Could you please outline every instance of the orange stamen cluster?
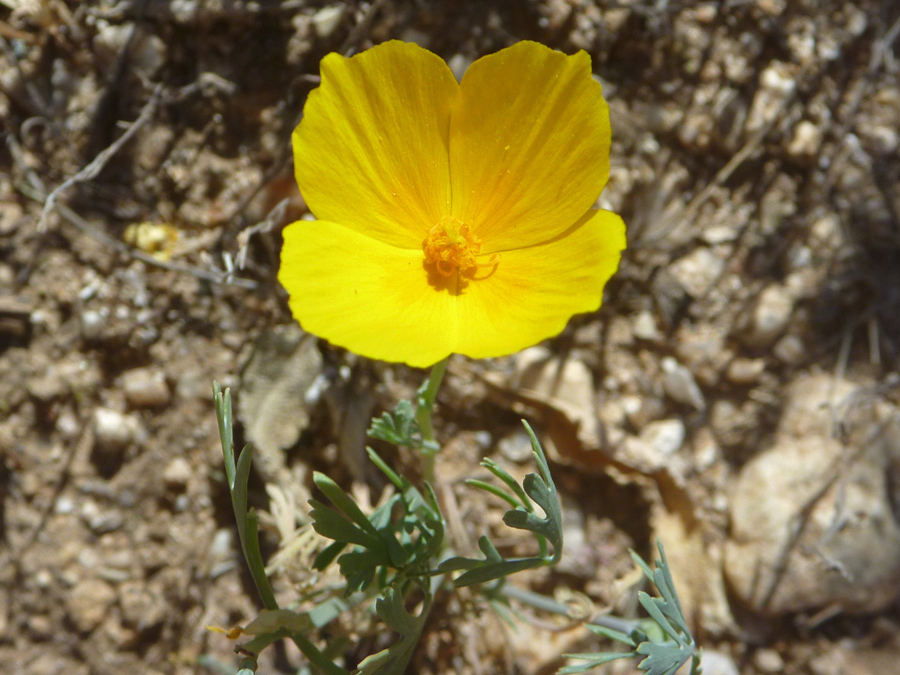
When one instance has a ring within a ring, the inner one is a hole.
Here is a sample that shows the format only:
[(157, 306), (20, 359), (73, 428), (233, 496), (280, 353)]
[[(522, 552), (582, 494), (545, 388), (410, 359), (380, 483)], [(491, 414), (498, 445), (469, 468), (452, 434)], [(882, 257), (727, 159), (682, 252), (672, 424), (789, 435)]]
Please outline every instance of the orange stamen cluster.
[(423, 243), (423, 247), (426, 260), (434, 264), (437, 271), (442, 277), (449, 277), (457, 270), (464, 273), (484, 265), (494, 265), (499, 256), (495, 255), (486, 263), (478, 263), (475, 257), (481, 254), (482, 244), (480, 238), (471, 232), (470, 226), (451, 216), (444, 216), (440, 224), (434, 226), (429, 232)]

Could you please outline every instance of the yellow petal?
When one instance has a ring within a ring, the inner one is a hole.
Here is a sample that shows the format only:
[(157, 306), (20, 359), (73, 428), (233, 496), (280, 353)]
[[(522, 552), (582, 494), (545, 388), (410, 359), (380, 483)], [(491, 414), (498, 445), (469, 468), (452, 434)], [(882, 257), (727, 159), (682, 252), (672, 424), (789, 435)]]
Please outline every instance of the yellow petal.
[(582, 51), (570, 57), (534, 42), (523, 42), (475, 61), (466, 73), (460, 85), (460, 97), (450, 123), (450, 172), (452, 187), (452, 215), (470, 225), (483, 242), (487, 253), (540, 243), (557, 236), (584, 215), (597, 199), (609, 175), (610, 116), (599, 83), (592, 79), (590, 57)]
[(454, 351), (477, 359), (513, 353), (561, 332), (572, 314), (594, 311), (600, 307), (605, 283), (617, 269), (622, 251), (625, 247), (625, 227), (621, 217), (608, 211), (592, 210), (577, 224), (552, 241), (532, 247), (512, 250), (503, 253), (493, 274), (486, 277), (482, 271), (460, 294), (459, 339)]
[(450, 195), (447, 142), (451, 107), (459, 87), (444, 60), (414, 44), (390, 41), (349, 58), (332, 53), (321, 60), (321, 86), (310, 93), (304, 109), (304, 118), (293, 133), (295, 172), (301, 192), (311, 211), (321, 220), (337, 222), (391, 245), (420, 249), (427, 232), (449, 212)]
[(338, 224), (325, 221), (299, 221), (285, 228), (279, 280), (288, 292), (291, 311), (304, 329), (337, 345), (369, 358), (406, 363), (416, 367), (430, 366), (451, 353), (457, 334), (455, 296), (432, 286), (424, 267), (424, 256), (421, 249), (411, 250), (396, 248)]

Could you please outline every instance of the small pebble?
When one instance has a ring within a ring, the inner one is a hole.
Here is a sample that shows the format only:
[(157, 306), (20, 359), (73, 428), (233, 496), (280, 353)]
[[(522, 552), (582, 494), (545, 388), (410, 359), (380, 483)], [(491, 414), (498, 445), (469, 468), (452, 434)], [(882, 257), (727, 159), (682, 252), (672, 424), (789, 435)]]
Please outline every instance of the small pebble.
[(106, 322), (108, 312), (90, 310), (81, 313), (81, 331), (82, 337), (86, 340), (93, 340), (98, 338), (102, 335), (103, 328)]
[(193, 472), (190, 464), (183, 457), (176, 457), (168, 463), (163, 473), (163, 480), (169, 488), (176, 490), (184, 490), (188, 484)]
[(669, 267), (669, 272), (689, 295), (695, 298), (701, 297), (708, 293), (719, 279), (724, 270), (725, 264), (724, 260), (712, 250), (706, 247), (698, 247), (688, 254), (674, 261)]
[(137, 494), (133, 489), (125, 488), (117, 495), (116, 500), (119, 506), (125, 508), (133, 508), (137, 502)]
[(665, 406), (663, 401), (659, 398), (651, 397), (625, 396), (622, 401), (623, 407), (626, 417), (627, 422), (635, 429), (641, 429), (649, 423), (663, 416), (665, 412)]
[(75, 509), (75, 503), (71, 498), (64, 496), (60, 496), (56, 501), (54, 505), (54, 511), (58, 514), (65, 514), (72, 513)]
[(191, 506), (190, 498), (185, 494), (180, 494), (176, 499), (173, 507), (173, 511), (177, 513), (183, 513), (189, 510)]
[(759, 295), (752, 317), (752, 321), (749, 333), (746, 337), (746, 341), (754, 347), (765, 347), (771, 345), (783, 333), (791, 319), (794, 307), (794, 299), (784, 286), (777, 284), (773, 284), (764, 289)]
[(452, 56), (448, 61), (448, 65), (458, 82), (461, 81), (465, 73), (472, 62), (471, 58), (462, 54), (458, 53)]
[(797, 336), (789, 334), (780, 339), (773, 348), (773, 353), (779, 360), (787, 365), (799, 365), (807, 355), (803, 342)]
[(131, 58), (134, 68), (141, 71), (145, 77), (152, 78), (165, 63), (167, 46), (161, 38), (154, 34), (140, 32), (135, 43)]
[(657, 326), (656, 321), (651, 312), (647, 310), (642, 310), (635, 318), (633, 326), (633, 332), (634, 336), (642, 340), (650, 341), (654, 341), (661, 338), (661, 334)]
[(751, 384), (757, 382), (765, 370), (765, 362), (762, 358), (755, 359), (737, 358), (732, 361), (727, 370), (726, 377), (731, 383), (742, 385)]
[(702, 667), (704, 675), (740, 675), (740, 671), (732, 658), (724, 653), (710, 650), (704, 650), (702, 658)]
[(785, 663), (780, 654), (775, 649), (758, 649), (753, 656), (753, 662), (757, 669), (764, 673), (779, 673), (783, 671)]
[(81, 431), (81, 424), (78, 418), (69, 407), (63, 409), (56, 421), (56, 429), (65, 440), (75, 440)]
[(122, 610), (122, 618), (126, 625), (133, 626), (141, 630), (157, 625), (165, 619), (167, 610), (165, 602), (159, 593), (155, 593), (152, 588), (142, 583), (131, 581), (122, 584), (119, 589), (119, 603)]
[(107, 451), (120, 450), (136, 439), (140, 433), (140, 424), (137, 419), (129, 415), (125, 415), (115, 410), (104, 408), (95, 409), (93, 425), (96, 442), (99, 448)]
[(209, 554), (211, 558), (218, 559), (228, 558), (232, 555), (234, 546), (234, 536), (231, 528), (220, 528), (214, 535), (209, 548)]
[(317, 36), (321, 38), (327, 38), (336, 30), (343, 18), (344, 14), (344, 8), (340, 5), (333, 5), (320, 8), (312, 17), (312, 23)]
[(651, 446), (657, 452), (663, 455), (671, 455), (678, 451), (683, 445), (686, 437), (686, 430), (683, 422), (678, 419), (667, 419), (649, 423), (641, 433), (640, 438)]
[(706, 406), (704, 397), (691, 371), (671, 357), (664, 357), (661, 363), (663, 374), (662, 378), (663, 388), (667, 396), (679, 403), (692, 406), (699, 411), (705, 410)]
[(35, 585), (41, 589), (46, 589), (50, 587), (53, 581), (53, 577), (50, 571), (46, 569), (41, 569), (36, 572), (34, 576)]
[[(48, 639), (53, 633), (53, 629), (49, 617), (42, 615), (37, 615), (27, 618), (27, 624), (30, 634), (35, 638), (42, 641)], [(66, 670), (60, 668), (59, 663), (55, 661), (58, 658), (48, 654), (46, 659), (39, 657), (36, 661), (31, 663), (28, 671), (29, 675), (35, 673), (38, 675), (54, 675), (61, 672), (66, 672)]]
[(787, 147), (787, 151), (790, 156), (800, 159), (805, 158), (812, 158), (818, 151), (822, 141), (822, 133), (821, 129), (811, 122), (807, 120), (803, 120), (797, 124), (792, 138)]
[(875, 126), (866, 129), (863, 135), (867, 145), (871, 146), (873, 150), (882, 155), (889, 155), (895, 152), (900, 144), (900, 136), (895, 129), (885, 126)]
[(773, 17), (778, 17), (783, 13), (786, 7), (786, 0), (757, 0), (757, 5), (760, 10)]
[(95, 629), (104, 619), (116, 598), (115, 590), (107, 583), (98, 579), (88, 579), (76, 585), (66, 598), (66, 608), (70, 618), (76, 629), (82, 633), (88, 633)]
[(404, 42), (410, 42), (427, 49), (430, 45), (431, 37), (429, 33), (411, 27), (404, 30), (400, 37)]
[(124, 524), (124, 518), (120, 513), (104, 511), (95, 515), (87, 520), (87, 524), (94, 534), (101, 535), (119, 530)]
[(498, 449), (502, 456), (508, 460), (515, 463), (523, 463), (529, 461), (532, 455), (532, 449), (530, 437), (524, 430), (518, 430), (500, 439), (498, 443)]
[(48, 403), (56, 399), (62, 398), (66, 392), (67, 388), (66, 384), (61, 378), (50, 375), (30, 379), (27, 383), (27, 388), (30, 395), (37, 400), (43, 403)]
[(170, 399), (170, 393), (163, 371), (150, 368), (139, 368), (124, 373), (122, 377), (122, 385), (127, 399), (130, 404), (137, 407), (159, 407), (167, 405)]

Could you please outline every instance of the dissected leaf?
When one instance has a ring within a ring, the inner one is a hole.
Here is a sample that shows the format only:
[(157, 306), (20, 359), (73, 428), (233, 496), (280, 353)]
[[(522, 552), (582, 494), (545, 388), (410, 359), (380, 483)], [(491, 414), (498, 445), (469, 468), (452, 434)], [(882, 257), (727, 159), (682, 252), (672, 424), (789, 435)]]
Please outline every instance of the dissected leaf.
[(426, 623), (431, 601), (430, 595), (426, 595), (426, 603), (418, 616), (413, 616), (404, 608), (403, 595), (394, 588), (390, 587), (385, 590), (384, 596), (376, 601), (375, 606), (376, 612), (386, 625), (399, 634), (399, 639), (390, 647), (366, 658), (359, 664), (358, 671), (359, 675), (403, 675), (404, 672)]
[(596, 634), (624, 644), (634, 649), (637, 645), (633, 637), (623, 632), (606, 627), (591, 623), (584, 625), (588, 630)]
[(660, 557), (656, 562), (656, 569), (651, 569), (643, 559), (632, 550), (631, 555), (635, 563), (649, 580), (655, 584), (661, 597), (652, 597), (643, 592), (638, 592), (638, 599), (651, 618), (641, 622), (641, 627), (634, 630), (630, 635), (595, 625), (587, 625), (591, 631), (636, 648), (633, 652), (616, 654), (612, 653), (566, 655), (568, 658), (583, 659), (588, 663), (568, 666), (560, 671), (559, 675), (583, 672), (617, 658), (644, 656), (637, 667), (651, 675), (673, 675), (689, 659), (693, 658), (692, 673), (699, 673), (699, 654), (682, 612), (662, 544), (657, 542)]
[[(443, 561), (437, 568), (439, 572), (466, 571), (453, 581), (457, 587), (466, 586), (496, 580), (520, 571), (557, 563), (561, 557), (563, 541), (561, 509), (558, 496), (542, 449), (532, 429), (522, 421), (531, 439), (534, 456), (541, 474), (527, 474), (520, 488), (511, 475), (494, 462), (487, 460), (481, 463), (507, 486), (512, 494), (506, 495), (498, 488), (479, 482), (474, 485), (497, 495), (516, 507), (506, 512), (503, 517), (504, 523), (510, 527), (529, 531), (536, 535), (540, 548), (540, 556), (505, 560), (485, 536), (479, 539), (479, 547), (484, 555), (484, 559), (456, 557)], [(548, 556), (546, 540), (553, 545), (553, 557)], [(540, 517), (532, 504), (539, 505), (545, 515)]]
[(414, 443), (413, 435), (418, 432), (418, 425), (415, 419), (415, 413), (411, 402), (407, 400), (401, 400), (397, 405), (392, 413), (384, 412), (380, 418), (374, 418), (368, 432), (368, 436), (396, 445), (402, 445), (412, 447)]
[(673, 640), (662, 643), (646, 642), (639, 645), (636, 652), (646, 657), (637, 665), (640, 669), (646, 671), (650, 675), (672, 675), (689, 659), (694, 655), (694, 648), (692, 644), (678, 642)]

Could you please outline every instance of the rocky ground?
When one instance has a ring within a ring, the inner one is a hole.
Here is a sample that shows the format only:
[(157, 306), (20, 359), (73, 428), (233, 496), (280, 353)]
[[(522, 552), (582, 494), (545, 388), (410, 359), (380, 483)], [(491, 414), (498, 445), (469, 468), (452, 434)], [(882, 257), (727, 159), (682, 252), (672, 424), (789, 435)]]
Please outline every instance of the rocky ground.
[[(488, 454), (521, 475), (530, 469), (518, 418), (530, 419), (546, 443), (565, 504), (567, 552), (560, 569), (523, 578), (534, 589), (570, 588), (619, 613), (635, 610), (628, 546), (648, 555), (657, 535), (665, 544), (693, 629), (707, 652), (706, 673), (892, 673), (900, 650), (900, 226), (900, 7), (892, 0), (639, 1), (535, 0), (337, 2), (193, 0), (0, 0), (0, 453), (0, 670), (28, 675), (235, 672), (230, 642), (205, 627), (247, 622), (259, 608), (236, 544), (211, 399), (214, 378), (235, 389), (240, 436), (259, 447), (252, 497), (274, 515), (265, 546), (277, 547), (278, 503), (305, 500), (316, 468), (376, 502), (380, 485), (362, 458), (368, 418), (413, 392), (424, 373), (366, 361), (303, 335), (292, 323), (276, 276), (281, 227), (306, 213), (292, 179), (289, 139), (326, 52), (350, 53), (392, 37), (415, 41), (443, 56), (459, 75), (473, 59), (524, 38), (590, 54), (609, 101), (613, 123), (612, 174), (600, 204), (625, 216), (630, 246), (599, 314), (576, 317), (562, 336), (513, 357), (483, 363), (454, 357), (439, 400), (440, 475), (457, 498), (454, 535), (463, 546), (487, 529), (497, 534), (501, 507), (460, 485)], [(423, 673), (552, 673), (560, 653), (598, 648), (582, 627), (508, 629), (475, 597), (440, 604), (410, 670)], [(299, 657), (289, 648), (268, 655), (259, 672), (297, 672)], [(400, 452), (391, 461), (415, 471), (415, 457)], [(277, 589), (289, 598), (293, 579), (286, 571)]]

